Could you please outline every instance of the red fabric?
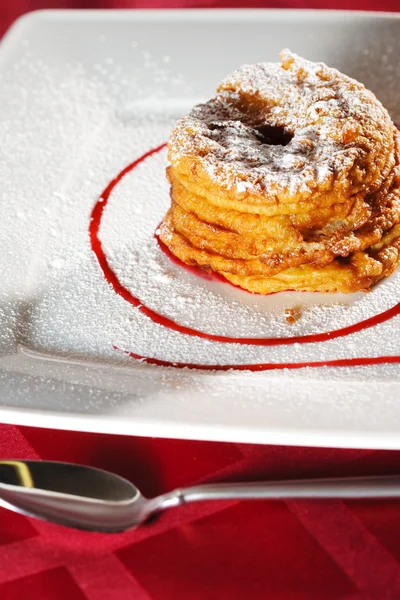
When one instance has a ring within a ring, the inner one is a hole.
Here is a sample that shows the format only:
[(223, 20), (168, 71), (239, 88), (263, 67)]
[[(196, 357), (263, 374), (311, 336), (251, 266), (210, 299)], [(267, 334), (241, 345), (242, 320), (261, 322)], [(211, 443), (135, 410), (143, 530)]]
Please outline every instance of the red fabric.
[[(303, 600), (399, 600), (400, 594), (400, 502), (290, 501), (286, 502), (231, 502), (188, 506), (166, 513), (151, 525), (119, 535), (103, 535), (78, 532), (23, 517), (0, 509), (0, 600), (18, 600), (26, 595), (31, 600)], [(400, 473), (400, 452), (388, 452), (274, 447), (133, 438), (0, 426), (0, 458), (38, 458), (79, 462), (115, 471), (135, 482), (146, 495), (153, 495), (181, 486), (207, 481), (259, 480), (277, 478)], [(304, 0), (137, 0), (0, 0), (0, 35), (21, 13), (39, 8), (220, 7), (305, 7)], [(310, 0), (306, 7), (399, 10), (398, 0)]]
[(92, 9), (98, 8), (105, 9), (111, 8), (118, 9), (139, 8), (143, 9), (156, 8), (250, 8), (307, 8), (343, 9), (366, 10), (395, 11), (400, 10), (400, 0), (0, 0), (0, 36), (15, 19), (26, 12), (44, 8), (59, 9), (64, 8), (75, 9), (79, 8)]
[[(0, 509), (0, 600), (18, 600), (27, 593), (30, 600), (259, 600), (337, 600), (400, 599), (400, 502), (309, 501), (213, 503), (190, 505), (167, 512), (152, 524), (123, 534), (104, 535), (79, 532), (27, 518)], [(400, 473), (400, 452), (335, 450), (147, 439), (0, 426), (0, 458), (38, 458), (73, 461), (113, 470), (130, 479), (147, 495), (158, 494), (177, 487), (207, 481), (259, 480), (277, 478)]]

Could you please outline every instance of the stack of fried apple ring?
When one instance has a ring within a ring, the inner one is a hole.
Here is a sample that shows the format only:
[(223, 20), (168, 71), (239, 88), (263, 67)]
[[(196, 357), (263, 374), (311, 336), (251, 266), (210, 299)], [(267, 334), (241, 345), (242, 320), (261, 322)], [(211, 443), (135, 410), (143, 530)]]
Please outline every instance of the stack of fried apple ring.
[(178, 122), (170, 137), (167, 175), (171, 185), (171, 205), (160, 227), (160, 238), (173, 254), (187, 264), (217, 272), (234, 284), (250, 291), (265, 294), (287, 290), (294, 290), (348, 293), (363, 290), (394, 271), (400, 260), (400, 136), (387, 111), (372, 93), (361, 84), (324, 64), (307, 61), (285, 50), (281, 54), (281, 63), (264, 63), (244, 66), (222, 82), (215, 98), (196, 107)]

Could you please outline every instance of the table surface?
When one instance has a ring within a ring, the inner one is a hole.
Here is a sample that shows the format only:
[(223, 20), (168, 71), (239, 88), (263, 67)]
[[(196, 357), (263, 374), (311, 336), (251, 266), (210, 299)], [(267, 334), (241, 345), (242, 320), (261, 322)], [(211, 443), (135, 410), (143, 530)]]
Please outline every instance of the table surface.
[[(400, 598), (400, 502), (394, 502), (334, 501), (260, 501), (208, 503), (186, 506), (163, 513), (155, 523), (127, 533), (106, 535), (80, 532), (26, 518), (0, 509), (0, 599), (5, 600), (18, 599), (28, 590), (30, 600), (109, 600), (176, 600), (290, 599), (353, 600)], [(145, 494), (151, 496), (178, 487), (206, 481), (258, 480), (280, 478), (386, 474), (400, 473), (400, 452), (296, 448), (110, 436), (15, 427), (0, 425), (0, 458), (39, 458), (83, 463), (114, 471), (134, 481)]]
[(150, 8), (239, 8), (290, 8), (294, 9), (305, 8), (346, 9), (361, 10), (391, 11), (396, 12), (400, 10), (400, 0), (0, 0), (0, 36), (9, 27), (11, 23), (21, 15), (29, 11), (41, 9), (73, 9), (84, 8), (88, 9), (133, 8), (145, 9)]
[[(79, 532), (27, 518), (0, 509), (0, 600), (17, 600), (27, 593), (30, 600), (223, 600), (248, 599), (361, 600), (400, 599), (400, 503), (395, 501), (367, 502), (329, 501), (224, 502), (187, 506), (167, 512), (151, 525), (123, 534), (105, 535)], [(228, 481), (400, 473), (400, 452), (297, 448), (138, 438), (55, 431), (0, 425), (0, 459), (19, 458), (58, 460), (83, 463), (114, 471), (132, 480), (147, 495), (152, 496), (179, 487), (207, 481)], [(0, 0), (0, 34), (23, 12), (41, 8), (93, 8), (240, 7), (343, 8), (400, 11), (400, 0), (308, 0), (284, 0), (272, 2), (260, 0), (137, 0)]]

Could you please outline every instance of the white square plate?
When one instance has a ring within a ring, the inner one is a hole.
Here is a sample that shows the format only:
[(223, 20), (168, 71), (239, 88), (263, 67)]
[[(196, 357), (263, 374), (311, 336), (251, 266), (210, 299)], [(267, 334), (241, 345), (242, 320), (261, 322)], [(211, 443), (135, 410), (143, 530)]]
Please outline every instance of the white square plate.
[[(0, 265), (0, 420), (11, 423), (123, 434), (249, 442), (400, 449), (400, 276), (396, 274), (366, 294), (325, 296), (290, 293), (266, 297), (253, 296), (216, 281), (203, 280), (173, 264), (161, 251), (153, 235), (169, 203), (165, 173), (166, 157), (163, 145), (175, 120), (195, 103), (211, 97), (220, 79), (243, 63), (276, 60), (284, 46), (307, 58), (324, 61), (363, 82), (378, 95), (395, 120), (400, 120), (400, 17), (388, 14), (312, 11), (44, 11), (25, 16), (9, 32), (0, 47), (0, 172), (1, 176)], [(135, 361), (132, 354), (167, 363), (235, 368), (225, 371), (168, 368)], [(300, 307), (302, 316), (293, 326), (285, 322), (285, 308)], [(214, 336), (212, 341), (177, 331), (177, 325)], [(263, 372), (239, 371), (237, 367), (258, 364)]]

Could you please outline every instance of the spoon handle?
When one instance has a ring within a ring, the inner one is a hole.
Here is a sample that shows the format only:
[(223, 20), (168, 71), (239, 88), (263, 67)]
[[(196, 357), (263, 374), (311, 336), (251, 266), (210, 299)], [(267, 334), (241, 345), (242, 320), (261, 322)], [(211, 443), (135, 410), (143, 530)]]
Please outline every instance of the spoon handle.
[(278, 499), (324, 498), (328, 499), (337, 498), (345, 499), (356, 498), (379, 498), (400, 497), (400, 476), (375, 476), (373, 477), (335, 478), (277, 481), (249, 483), (237, 483), (207, 484), (189, 488), (177, 490), (181, 502), (185, 503), (198, 501), (213, 500)]

